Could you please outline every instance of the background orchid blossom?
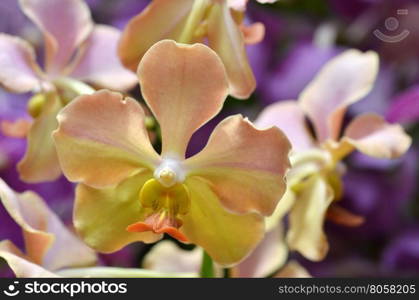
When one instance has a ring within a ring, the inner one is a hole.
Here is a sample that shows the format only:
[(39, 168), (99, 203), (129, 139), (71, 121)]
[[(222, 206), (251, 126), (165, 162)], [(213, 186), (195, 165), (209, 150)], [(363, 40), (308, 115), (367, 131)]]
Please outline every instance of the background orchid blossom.
[[(119, 53), (122, 63), (131, 70), (136, 70), (139, 62), (148, 49), (155, 43), (163, 39), (172, 39), (178, 42), (189, 44), (208, 41), (208, 45), (219, 55), (225, 66), (229, 83), (229, 94), (237, 98), (244, 99), (248, 98), (257, 85), (247, 58), (245, 44), (255, 44), (262, 40), (264, 35), (264, 27), (262, 23), (256, 23), (250, 26), (243, 25), (244, 13), (247, 0), (153, 0), (145, 10), (131, 20), (124, 30), (119, 45)], [(276, 2), (257, 0), (262, 3)]]
[(45, 43), (45, 66), (43, 71), (37, 63), (34, 50), (30, 44), (18, 37), (0, 33), (0, 84), (6, 89), (15, 93), (33, 92), (35, 96), (28, 102), (28, 111), (34, 119), (33, 123), (20, 119), (16, 123), (2, 122), (2, 129), (7, 134), (18, 137), (27, 136), (28, 142), (27, 150), (25, 155), (18, 165), (21, 179), (27, 182), (33, 182), (52, 181), (59, 177), (61, 173), (56, 152), (50, 135), (57, 126), (56, 116), (59, 110), (76, 96), (81, 94), (92, 93), (94, 89), (80, 81), (85, 81), (95, 85), (120, 90), (125, 90), (134, 86), (136, 82), (135, 74), (125, 69), (120, 63), (116, 53), (116, 48), (120, 33), (117, 29), (109, 26), (93, 24), (88, 7), (82, 0), (20, 0), (19, 4), (26, 16), (34, 22), (43, 34)]
[(19, 194), (10, 189), (4, 181), (0, 178), (0, 198), (2, 203), (10, 215), (21, 228), (22, 230), (25, 243), (25, 253), (21, 252), (10, 240), (4, 240), (0, 242), (0, 257), (5, 259), (17, 277), (57, 277), (57, 271), (66, 268), (87, 266), (95, 264), (97, 259), (96, 254), (72, 233), (66, 227), (54, 213), (48, 207), (42, 198), (35, 193), (29, 191)]
[(113, 252), (134, 241), (155, 242), (166, 233), (183, 242), (190, 242), (200, 245), (220, 264), (227, 265), (239, 262), (254, 248), (264, 235), (264, 217), (271, 214), (285, 189), (284, 175), (289, 165), (287, 154), (291, 146), (286, 138), (278, 128), (259, 130), (240, 115), (228, 117), (215, 128), (205, 148), (195, 156), (185, 159), (185, 153), (188, 142), (194, 132), (219, 112), (227, 95), (228, 85), (223, 64), (214, 51), (202, 44), (186, 45), (166, 40), (156, 43), (146, 54), (139, 65), (138, 72), (143, 96), (160, 125), (162, 134), (162, 152), (159, 156), (150, 144), (144, 125), (144, 114), (140, 105), (134, 100), (105, 90), (89, 95), (81, 96), (70, 104), (58, 115), (59, 127), (54, 134), (57, 150), (64, 173), (69, 180), (79, 182), (76, 193), (75, 226), (88, 245), (102, 252)]
[[(276, 229), (268, 233), (269, 237), (265, 238), (263, 243), (259, 244), (249, 257), (230, 270), (229, 277), (251, 278), (256, 277), (256, 278), (273, 276), (276, 277), (310, 277), (307, 271), (298, 262), (294, 261), (286, 262), (286, 251), (283, 251), (284, 255), (280, 265), (278, 265), (278, 246), (280, 243), (271, 242), (279, 232)], [(148, 254), (144, 257), (143, 268), (150, 270), (161, 272), (176, 272), (186, 274), (196, 274), (197, 277), (200, 273), (202, 257), (202, 250), (199, 246), (190, 251), (182, 249), (173, 242), (166, 240), (154, 246)], [(218, 266), (214, 266), (216, 277), (222, 277), (222, 269)]]
[[(345, 129), (341, 137), (342, 120), (347, 106), (360, 100), (371, 90), (378, 70), (378, 56), (372, 51), (362, 53), (357, 50), (348, 50), (329, 61), (300, 95), (298, 101), (286, 101), (270, 105), (263, 111), (255, 122), (261, 128), (274, 125), (285, 131), (293, 146), (291, 157), (292, 168), (287, 175), (287, 180), (289, 189), (278, 206), (273, 218), (277, 220), (289, 212), (289, 226), (286, 239), (290, 249), (298, 251), (310, 260), (318, 261), (324, 258), (328, 250), (328, 244), (323, 229), (324, 220), (328, 215), (332, 220), (348, 225), (357, 225), (363, 220), (331, 203), (340, 199), (342, 192), (341, 177), (344, 169), (340, 161), (355, 149), (367, 155), (379, 158), (392, 159), (398, 157), (407, 151), (411, 143), (411, 139), (398, 124), (389, 124), (380, 116), (368, 113), (356, 117)], [(306, 115), (314, 126), (315, 138), (311, 135), (306, 123)]]

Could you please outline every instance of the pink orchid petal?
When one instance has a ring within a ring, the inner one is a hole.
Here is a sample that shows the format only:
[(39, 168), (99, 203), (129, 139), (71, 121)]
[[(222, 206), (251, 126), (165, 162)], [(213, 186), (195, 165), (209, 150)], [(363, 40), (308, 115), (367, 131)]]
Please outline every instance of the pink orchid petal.
[(363, 53), (357, 50), (348, 50), (343, 53), (330, 60), (322, 69), (315, 78), (305, 89), (301, 94), (299, 100), (301, 106), (313, 123), (317, 136), (318, 142), (323, 142), (327, 139), (336, 140), (340, 133), (342, 119), (348, 105), (358, 101), (368, 94), (372, 88), (378, 71), (378, 55), (374, 52), (370, 51)]
[(90, 95), (84, 95), (75, 99), (62, 110), (58, 116), (59, 127), (54, 133), (54, 138), (62, 169), (68, 179), (75, 182), (81, 182), (94, 187), (114, 186), (126, 178), (147, 169), (153, 169), (160, 159), (150, 143), (144, 121), (145, 116), (141, 105), (132, 98), (123, 98), (123, 94), (102, 90)]
[(187, 179), (185, 183), (190, 191), (191, 199), (191, 205), (189, 213), (182, 217), (183, 224), (180, 229), (187, 237), (189, 241), (202, 247), (219, 265), (227, 267), (238, 263), (250, 254), (263, 237), (264, 231), (264, 224), (263, 217), (259, 214), (255, 213), (243, 214), (239, 215), (227, 211), (223, 208), (217, 195), (213, 193), (208, 184), (204, 182), (201, 178), (194, 177)]
[(77, 79), (90, 82), (101, 87), (122, 91), (132, 88), (138, 81), (136, 75), (123, 67), (117, 55), (117, 44), (121, 34), (119, 30), (110, 26), (100, 25), (96, 25), (94, 28), (78, 58), (75, 59), (75, 69), (71, 72), (70, 76)]
[(274, 229), (266, 233), (264, 238), (262, 241), (250, 255), (236, 267), (238, 272), (237, 277), (255, 277), (257, 278), (270, 276), (272, 274), (285, 264), (288, 254), (288, 250), (283, 235), (283, 229), (279, 223)]
[(44, 35), (46, 52), (46, 69), (49, 74), (56, 75), (61, 72), (68, 63), (74, 54), (76, 49), (85, 41), (93, 28), (93, 24), (88, 6), (84, 1), (80, 0), (19, 0), (22, 11), (37, 25)]
[(236, 23), (227, 4), (223, 3), (215, 3), (210, 12), (208, 19), (208, 40), (209, 46), (217, 52), (225, 66), (228, 77), (230, 89), (230, 94), (235, 97), (241, 99), (247, 99), (256, 87), (256, 82), (246, 54), (245, 44), (242, 33), (239, 27)]
[(138, 68), (138, 75), (143, 96), (161, 126), (162, 136), (162, 156), (171, 155), (184, 158), (186, 148), (193, 133), (204, 124), (215, 116), (221, 109), (227, 94), (228, 87), (224, 67), (217, 55), (209, 48), (202, 44), (186, 45), (167, 40), (157, 43), (145, 54)]
[(148, 7), (130, 21), (125, 28), (122, 34), (119, 46), (118, 52), (122, 62), (125, 66), (133, 71), (136, 71), (139, 63), (146, 51), (154, 44), (163, 39), (171, 39), (176, 40), (182, 34), (180, 29), (184, 27), (185, 21), (191, 10), (195, 0), (178, 0), (174, 1), (166, 0), (153, 0)]
[(16, 193), (8, 187), (4, 181), (0, 180), (0, 198), (5, 208), (11, 216), (22, 229), (25, 241), (27, 256), (32, 262), (42, 266), (49, 270), (56, 270), (64, 267), (75, 266), (82, 266), (92, 264), (96, 261), (96, 257), (93, 251), (86, 246), (74, 235), (70, 232), (55, 214), (38, 195), (32, 192), (27, 192), (20, 194)]
[(389, 159), (396, 158), (404, 154), (410, 147), (412, 140), (404, 131), (402, 127), (398, 124), (388, 124), (381, 116), (373, 114), (364, 114), (353, 120), (346, 129), (344, 134), (343, 141), (352, 145), (358, 150), (370, 156)]
[(8, 240), (0, 241), (0, 257), (4, 259), (15, 274), (17, 278), (49, 278), (58, 277), (57, 275), (30, 261), (25, 256), (12, 242)]
[(308, 129), (305, 118), (305, 114), (296, 101), (283, 101), (269, 105), (261, 112), (255, 122), (255, 125), (260, 128), (275, 126), (282, 130), (287, 136), (293, 146), (293, 150), (298, 151), (306, 150), (310, 148), (314, 147), (314, 141)]
[(41, 113), (33, 122), (28, 132), (27, 137), (28, 142), (26, 152), (24, 156), (17, 166), (21, 180), (26, 182), (35, 183), (47, 181), (52, 181), (58, 178), (61, 174), (61, 168), (60, 168), (53, 140), (51, 136), (53, 131), (57, 128), (58, 124), (56, 118), (58, 112), (62, 107), (58, 94), (52, 93), (46, 95), (46, 101)]
[(257, 212), (263, 215), (271, 215), (285, 191), (285, 184), (284, 177), (289, 165), (288, 154), (291, 146), (287, 138), (279, 129), (274, 127), (264, 130), (257, 129), (246, 119), (239, 115), (224, 119), (214, 130), (206, 146), (201, 152), (185, 161), (185, 165), (188, 171), (187, 177), (198, 176), (208, 181), (209, 186), (217, 195), (226, 208), (237, 213)]
[(39, 67), (36, 62), (35, 53), (31, 45), (19, 38), (2, 33), (0, 33), (0, 85), (9, 90), (16, 93), (23, 93), (38, 89), (40, 87), (42, 74)]

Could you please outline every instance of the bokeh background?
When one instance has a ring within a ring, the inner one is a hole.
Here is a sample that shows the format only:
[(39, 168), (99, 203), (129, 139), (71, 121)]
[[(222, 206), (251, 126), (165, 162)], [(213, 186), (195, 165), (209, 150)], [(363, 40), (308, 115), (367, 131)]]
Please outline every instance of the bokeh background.
[[(247, 13), (247, 22), (263, 22), (266, 27), (266, 36), (262, 43), (248, 47), (248, 54), (258, 82), (258, 86), (253, 96), (247, 101), (228, 100), (221, 114), (194, 135), (188, 151), (191, 155), (203, 147), (212, 129), (221, 119), (230, 114), (241, 113), (253, 120), (264, 106), (277, 101), (295, 99), (325, 62), (347, 48), (378, 51), (381, 60), (380, 71), (374, 90), (364, 99), (350, 108), (347, 119), (361, 112), (376, 112), (384, 115), (388, 121), (401, 123), (413, 138), (413, 145), (406, 155), (396, 161), (378, 160), (355, 154), (347, 158), (348, 172), (345, 176), (345, 195), (341, 205), (366, 218), (365, 223), (357, 228), (347, 228), (327, 223), (326, 231), (330, 241), (330, 251), (324, 262), (312, 263), (295, 254), (290, 255), (301, 262), (313, 276), (419, 276), (419, 191), (418, 187), (419, 119), (419, 0), (282, 0), (272, 5), (262, 5), (250, 0)], [(66, 221), (70, 223), (73, 197), (73, 185), (62, 178), (52, 183), (31, 185), (20, 182), (15, 167), (25, 150), (25, 140), (4, 137), (0, 132), (0, 177), (17, 191), (34, 190), (43, 196), (55, 211)], [(96, 23), (110, 24), (122, 29), (131, 17), (137, 14), (148, 4), (148, 0), (87, 0)], [(0, 0), (0, 32), (21, 36), (32, 43), (41, 54), (42, 37), (35, 27), (20, 13), (16, 0)], [(115, 254), (101, 256), (101, 264), (128, 267), (139, 267), (142, 258), (151, 246), (134, 244)], [(26, 103), (30, 96), (9, 94), (0, 89), (0, 120), (13, 120), (26, 116)], [(20, 231), (0, 206), (0, 240), (9, 239), (22, 246)], [(377, 29), (391, 39), (406, 31), (408, 35), (397, 42), (390, 43), (376, 36)], [(10, 271), (0, 260), (0, 271), (2, 275), (10, 275)], [(132, 94), (141, 101), (139, 90), (133, 90)]]

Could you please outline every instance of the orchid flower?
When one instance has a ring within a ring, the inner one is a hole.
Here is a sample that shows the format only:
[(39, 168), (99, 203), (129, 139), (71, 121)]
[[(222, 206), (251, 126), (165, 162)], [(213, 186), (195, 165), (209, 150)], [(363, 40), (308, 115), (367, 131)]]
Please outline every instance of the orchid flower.
[(0, 178), (0, 198), (2, 203), (15, 222), (21, 227), (25, 244), (25, 254), (9, 240), (0, 241), (0, 257), (6, 261), (17, 277), (120, 277), (124, 278), (131, 277), (139, 278), (166, 277), (195, 277), (193, 273), (169, 272), (161, 272), (136, 268), (124, 268), (96, 266), (97, 257), (95, 252), (87, 246), (66, 227), (55, 213), (50, 209), (42, 198), (30, 190), (20, 194), (13, 190)]
[[(296, 250), (310, 260), (318, 261), (324, 258), (328, 251), (328, 242), (322, 226), (326, 217), (343, 224), (353, 226), (362, 224), (362, 218), (354, 215), (335, 204), (341, 197), (343, 188), (341, 178), (344, 172), (344, 166), (341, 162), (347, 155), (356, 150), (373, 157), (388, 159), (397, 158), (406, 152), (411, 143), (411, 139), (398, 124), (389, 124), (380, 116), (368, 113), (356, 117), (341, 133), (343, 117), (348, 105), (357, 102), (370, 92), (376, 77), (379, 63), (377, 53), (369, 51), (364, 53), (357, 50), (348, 50), (329, 61), (300, 95), (298, 101), (284, 101), (266, 107), (255, 122), (259, 128), (274, 125), (283, 130), (290, 139), (292, 146), (291, 160), (292, 168), (287, 175), (288, 191), (278, 206), (273, 218), (279, 220), (288, 213), (289, 217), (289, 227), (286, 238), (290, 250)], [(306, 117), (310, 120), (314, 129), (315, 137), (309, 132), (306, 122)]]
[(93, 89), (81, 81), (88, 82), (98, 86), (119, 90), (126, 90), (136, 84), (135, 74), (123, 68), (119, 61), (116, 51), (117, 44), (120, 34), (118, 30), (112, 27), (103, 25), (94, 25), (87, 5), (81, 0), (18, 0), (24, 14), (35, 23), (43, 34), (45, 43), (45, 67), (43, 71), (37, 63), (34, 50), (30, 44), (20, 38), (0, 33), (0, 85), (11, 92), (18, 93), (31, 92), (35, 94), (28, 104), (28, 112), (34, 119), (33, 123), (20, 120), (14, 124), (9, 122), (3, 122), (2, 128), (5, 133), (14, 136), (27, 136), (28, 144), (26, 154), (17, 166), (22, 180), (32, 182), (52, 181), (59, 177), (61, 173), (56, 153), (51, 136), (52, 131), (57, 127), (56, 116), (59, 110), (75, 97), (81, 94), (92, 93)]
[[(178, 42), (189, 44), (208, 41), (208, 45), (219, 55), (225, 66), (228, 77), (230, 93), (234, 97), (242, 99), (248, 98), (255, 88), (256, 82), (246, 54), (245, 44), (255, 44), (262, 40), (264, 35), (264, 26), (260, 23), (256, 23), (250, 26), (244, 26), (243, 21), (247, 0), (154, 0), (147, 8), (129, 22), (123, 32), (119, 46), (119, 53), (122, 63), (131, 70), (136, 70), (139, 62), (149, 48), (155, 43), (163, 39), (172, 39)], [(265, 3), (274, 1), (258, 0), (258, 2)]]
[(95, 264), (97, 258), (95, 252), (82, 243), (74, 234), (70, 232), (55, 214), (48, 207), (42, 198), (35, 193), (29, 191), (19, 194), (10, 189), (4, 181), (0, 179), (0, 199), (5, 208), (22, 230), (25, 243), (25, 254), (20, 250), (9, 240), (4, 240), (0, 242), (0, 255), (9, 265), (17, 277), (57, 277), (56, 271), (65, 268), (87, 266)]
[(160, 155), (153, 149), (144, 127), (144, 113), (139, 103), (130, 98), (123, 98), (121, 94), (103, 90), (90, 95), (80, 96), (62, 110), (58, 116), (59, 127), (54, 134), (58, 155), (65, 175), (71, 181), (78, 182), (74, 215), (76, 228), (88, 245), (101, 252), (113, 252), (134, 241), (155, 242), (165, 233), (183, 242), (190, 242), (200, 245), (220, 264), (227, 265), (239, 262), (254, 248), (264, 235), (264, 216), (271, 215), (285, 189), (284, 175), (289, 165), (288, 152), (291, 147), (287, 139), (278, 128), (260, 130), (240, 115), (228, 117), (215, 128), (206, 146), (200, 153), (185, 159), (185, 151), (192, 134), (220, 111), (228, 91), (228, 84), (223, 64), (215, 52), (203, 44), (186, 45), (165, 39), (151, 47), (139, 64), (138, 75), (144, 99), (160, 125), (162, 137), (162, 150)]
[[(251, 255), (252, 259), (246, 259), (229, 271), (230, 277), (249, 278), (262, 278), (271, 276), (278, 277), (310, 277), (309, 273), (297, 262), (292, 260), (286, 264), (286, 256), (287, 252), (282, 250), (283, 256), (278, 255), (278, 247), (283, 247), (278, 245), (276, 236), (280, 236), (278, 230), (276, 229), (268, 233), (269, 235), (256, 249)], [(190, 251), (182, 249), (173, 242), (166, 240), (159, 243), (151, 249), (144, 258), (143, 263), (143, 268), (149, 270), (160, 272), (169, 272), (185, 274), (193, 274), (199, 277), (202, 257), (202, 249), (197, 247)], [(218, 265), (214, 266), (216, 277), (221, 277), (223, 274), (222, 270)], [(278, 267), (278, 257), (281, 257), (280, 267)]]

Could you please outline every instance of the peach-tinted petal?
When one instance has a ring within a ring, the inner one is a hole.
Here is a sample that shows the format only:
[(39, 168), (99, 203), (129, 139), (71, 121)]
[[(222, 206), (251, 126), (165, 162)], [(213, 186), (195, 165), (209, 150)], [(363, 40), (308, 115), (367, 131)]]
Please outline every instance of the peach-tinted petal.
[(215, 116), (221, 109), (227, 94), (228, 87), (224, 68), (222, 63), (214, 51), (202, 44), (186, 45), (167, 40), (156, 43), (145, 55), (137, 69), (143, 96), (160, 124), (162, 133), (162, 156), (173, 155), (183, 158), (189, 140), (193, 133), (204, 124)]
[(13, 243), (8, 240), (0, 241), (0, 257), (4, 259), (15, 274), (19, 278), (45, 278), (58, 277), (57, 275), (32, 262), (27, 259)]
[(68, 64), (75, 51), (88, 36), (93, 28), (93, 24), (87, 4), (81, 0), (63, 0), (59, 1), (53, 0), (19, 0), (22, 11), (37, 25), (44, 35), (46, 56), (46, 69), (48, 73), (56, 75)]
[(240, 25), (240, 28), (243, 34), (245, 44), (250, 45), (256, 44), (262, 41), (264, 37), (265, 33), (265, 27), (262, 23), (258, 22), (257, 22), (250, 25), (243, 25), (245, 24)]
[(256, 82), (246, 54), (245, 44), (242, 33), (238, 25), (236, 24), (226, 3), (214, 3), (208, 17), (208, 40), (209, 46), (217, 52), (224, 64), (227, 72), (230, 89), (229, 93), (233, 96), (240, 99), (247, 99), (256, 87)]
[(239, 115), (227, 118), (218, 125), (213, 132), (206, 146), (201, 152), (185, 161), (189, 177), (198, 176), (206, 180), (211, 188), (218, 196), (225, 207), (230, 210), (239, 213), (256, 212), (266, 215), (272, 214), (278, 202), (285, 191), (285, 184), (284, 179), (285, 173), (289, 166), (288, 154), (291, 146), (284, 134), (276, 126), (263, 130), (257, 129), (246, 119)]
[(328, 139), (336, 140), (340, 132), (342, 119), (348, 105), (358, 101), (370, 92), (375, 80), (378, 70), (379, 65), (378, 56), (375, 52), (370, 51), (363, 53), (357, 50), (348, 50), (332, 59), (325, 65), (315, 78), (305, 89), (301, 94), (299, 100), (301, 106), (310, 118), (313, 123), (317, 135), (317, 139), (322, 142)]
[(2, 33), (0, 33), (0, 86), (1, 86), (15, 93), (22, 93), (34, 90), (39, 89), (40, 85), (40, 78), (42, 75), (35, 59), (35, 54), (32, 46), (22, 39)]
[(90, 95), (84, 95), (77, 98), (64, 108), (58, 116), (59, 128), (53, 133), (61, 165), (64, 173), (69, 180), (79, 182), (95, 187), (103, 187), (117, 184), (129, 176), (147, 169), (152, 169), (159, 158), (149, 141), (147, 131), (144, 124), (144, 112), (139, 103), (130, 98), (123, 99), (123, 94), (102, 90)]
[(185, 181), (191, 193), (191, 207), (189, 213), (181, 218), (184, 222), (181, 230), (191, 242), (204, 248), (214, 261), (224, 266), (229, 266), (238, 263), (248, 255), (253, 250), (263, 237), (264, 231), (264, 223), (263, 218), (259, 214), (253, 213), (239, 215), (230, 213), (222, 207), (220, 201), (207, 184), (200, 179), (196, 178), (190, 178)]
[(326, 212), (333, 199), (333, 191), (321, 177), (317, 176), (313, 176), (305, 182), (305, 186), (298, 196), (289, 215), (290, 226), (287, 235), (287, 240), (290, 250), (296, 250), (308, 259), (315, 261), (323, 260), (328, 251), (328, 244), (326, 236), (323, 231), (323, 228)]
[(282, 227), (279, 223), (274, 229), (266, 233), (264, 238), (262, 241), (250, 255), (236, 267), (238, 277), (266, 277), (271, 275), (281, 267), (286, 261), (288, 254), (287, 246), (284, 240)]
[(153, 176), (149, 171), (126, 179), (116, 187), (100, 189), (95, 189), (83, 184), (78, 185), (76, 192), (76, 198), (74, 216), (74, 220), (75, 226), (78, 232), (87, 244), (98, 251), (107, 253), (116, 251), (130, 243), (137, 241), (150, 242), (154, 242), (161, 238), (161, 235), (157, 235), (151, 232), (137, 233), (128, 232), (126, 228), (137, 221), (142, 220), (144, 216), (140, 206), (139, 193), (144, 183)]
[(412, 140), (404, 131), (402, 127), (398, 124), (388, 124), (381, 116), (373, 114), (365, 114), (360, 116), (359, 116), (351, 122), (344, 132), (343, 143), (348, 143), (363, 153), (374, 157), (391, 159), (396, 158), (404, 154), (410, 147)]
[(52, 132), (57, 128), (58, 124), (56, 118), (57, 114), (62, 107), (61, 101), (56, 93), (49, 93), (44, 95), (45, 97), (45, 103), (40, 114), (33, 122), (27, 135), (27, 149), (24, 156), (17, 166), (21, 179), (26, 182), (35, 183), (47, 181), (52, 181), (58, 178), (61, 174), (61, 168), (60, 168), (56, 151), (52, 137)]
[(131, 20), (127, 25), (123, 31), (119, 45), (118, 52), (122, 62), (125, 66), (135, 72), (142, 57), (151, 46), (162, 39), (171, 39), (176, 40), (180, 35), (182, 29), (194, 3), (194, 0), (179, 0), (175, 1), (167, 0), (154, 0), (145, 10)]
[(202, 261), (202, 249), (198, 247), (191, 251), (187, 251), (180, 248), (172, 241), (165, 240), (160, 242), (153, 247), (144, 258), (143, 263), (143, 267), (147, 269), (161, 272), (186, 273), (192, 273), (199, 274), (201, 261)]
[(313, 138), (308, 130), (304, 113), (296, 101), (283, 101), (269, 105), (261, 112), (255, 122), (255, 125), (260, 128), (275, 126), (279, 128), (286, 134), (292, 145), (294, 151), (302, 151), (314, 147)]
[(32, 122), (26, 119), (21, 118), (14, 121), (9, 121), (7, 120), (1, 121), (0, 125), (1, 131), (5, 136), (17, 138), (25, 138), (27, 135), (29, 131), (32, 124)]
[(132, 88), (138, 81), (136, 74), (123, 67), (117, 55), (117, 44), (121, 34), (119, 30), (110, 26), (100, 25), (96, 25), (88, 39), (85, 43), (84, 47), (79, 56), (75, 61), (75, 69), (71, 72), (70, 76), (77, 79), (90, 82), (101, 87), (122, 91)]
[(54, 213), (37, 194), (30, 192), (18, 194), (11, 190), (4, 181), (0, 180), (0, 198), (5, 208), (18, 225), (22, 228), (25, 242), (25, 246), (28, 259), (35, 263), (44, 267), (49, 270), (54, 270), (71, 266), (83, 266), (92, 264), (96, 261), (96, 257), (93, 251), (84, 245), (76, 236), (71, 233)]
[(274, 277), (277, 278), (310, 278), (312, 277), (304, 267), (300, 265), (297, 261), (293, 260), (292, 260), (284, 266), (284, 268), (279, 271)]

